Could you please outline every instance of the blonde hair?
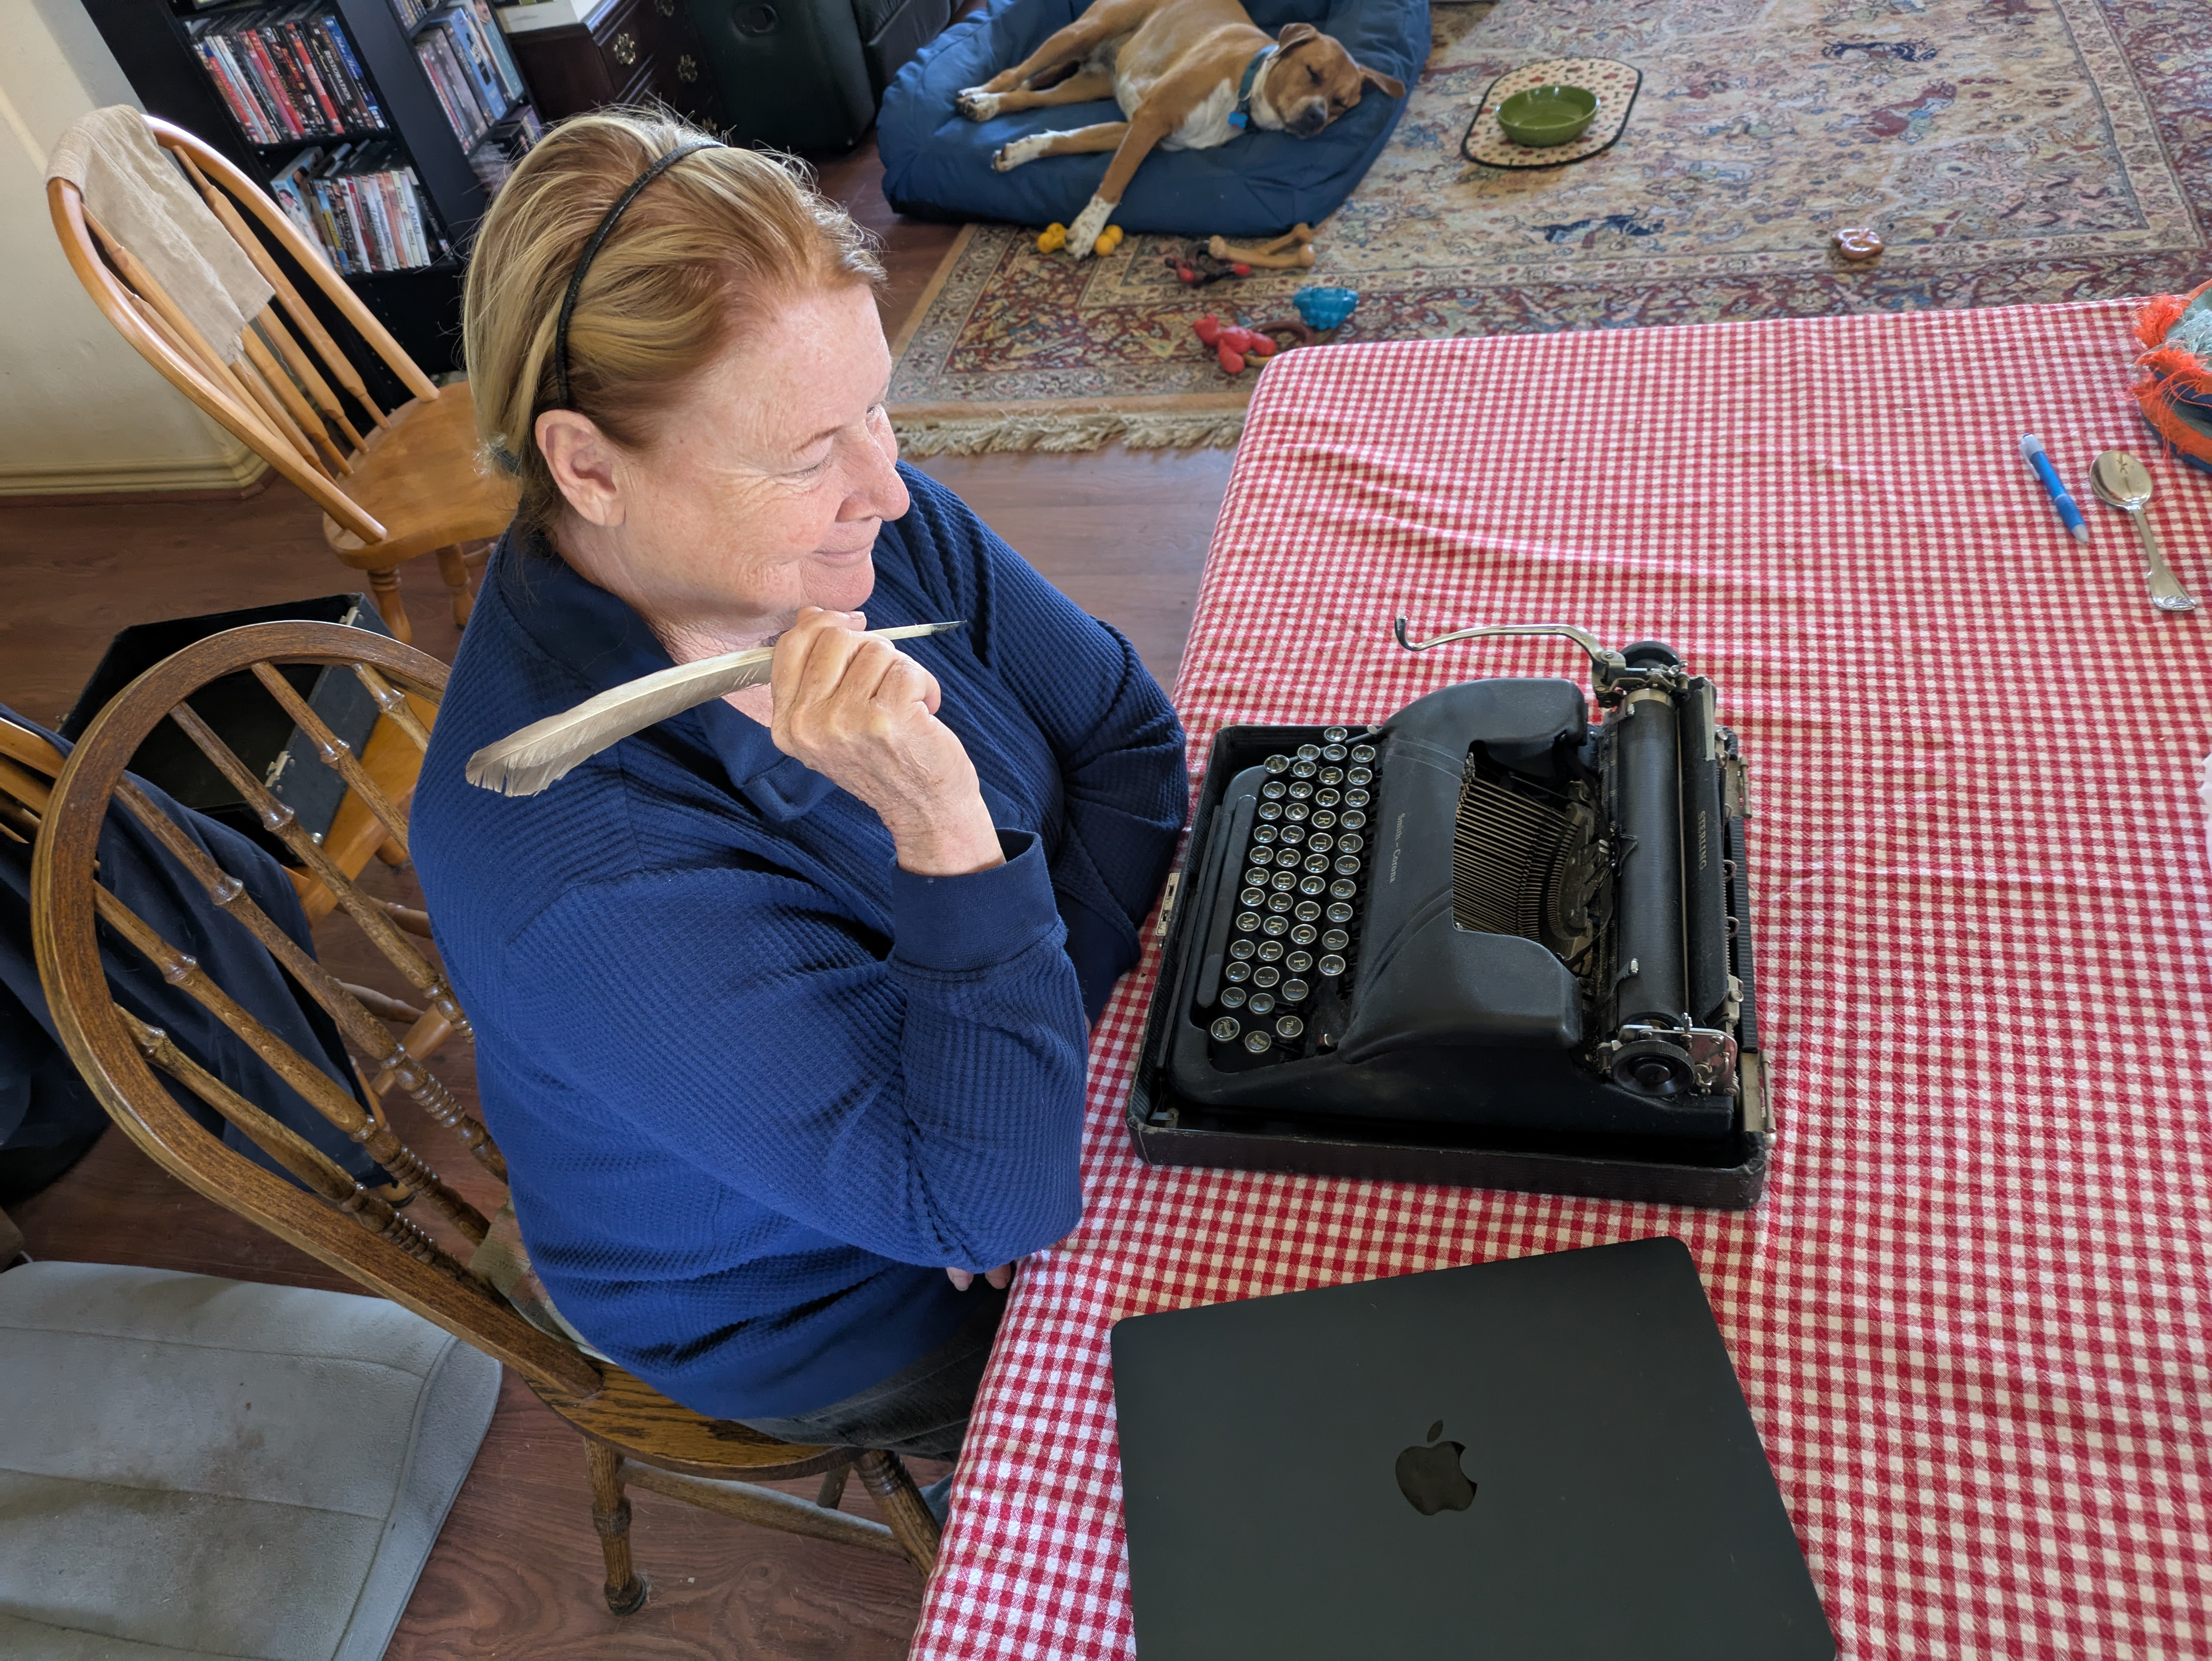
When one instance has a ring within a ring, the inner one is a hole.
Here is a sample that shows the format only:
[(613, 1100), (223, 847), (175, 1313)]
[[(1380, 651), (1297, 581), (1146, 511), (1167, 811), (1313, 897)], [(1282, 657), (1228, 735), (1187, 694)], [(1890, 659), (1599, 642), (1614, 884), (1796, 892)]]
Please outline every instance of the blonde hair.
[[(592, 260), (568, 327), (567, 352), (572, 406), (624, 448), (641, 448), (654, 436), (654, 418), (679, 396), (686, 382), (724, 350), (737, 328), (778, 299), (820, 289), (879, 283), (883, 274), (863, 233), (842, 208), (817, 193), (798, 162), (719, 143), (682, 157), (636, 197)], [(672, 117), (653, 111), (615, 110), (574, 117), (551, 129), (525, 157), (483, 220), (470, 260), (464, 299), (464, 347), (477, 429), (489, 465), (520, 478), (519, 520), (538, 531), (550, 530), (565, 506), (532, 433), (537, 414), (557, 402), (555, 332), (568, 286), (586, 243), (616, 199), (659, 156), (708, 136)]]

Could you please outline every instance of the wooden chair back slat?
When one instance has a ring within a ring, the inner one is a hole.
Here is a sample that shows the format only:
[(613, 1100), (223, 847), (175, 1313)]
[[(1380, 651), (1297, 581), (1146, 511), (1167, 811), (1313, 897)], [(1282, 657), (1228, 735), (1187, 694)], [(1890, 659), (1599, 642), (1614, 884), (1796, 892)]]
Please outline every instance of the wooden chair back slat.
[(284, 249), (331, 304), (414, 397), (433, 402), (440, 390), (331, 267), (323, 254), (258, 186), (220, 153), (188, 131), (159, 118), (149, 116), (146, 123), (156, 143), (173, 154), (189, 158), (204, 181), (211, 179), (260, 225), (262, 233)]
[(194, 958), (174, 947), (105, 888), (95, 889), (96, 914), (151, 962), (167, 979), (209, 1011), (323, 1117), (360, 1144), (398, 1181), (420, 1193), (474, 1244), (481, 1243), (489, 1227), (482, 1214), (452, 1191), (432, 1169), (409, 1148), (380, 1116), (372, 1116), (345, 1088), (274, 1033), (210, 977)]
[(343, 434), (351, 453), (358, 454), (364, 447), (364, 438), (345, 411), (343, 405), (319, 368), (286, 326), (275, 307), (264, 307), (254, 320), (255, 327), (271, 343), (324, 419)]
[(370, 666), (356, 662), (350, 666), (383, 713), (407, 733), (419, 748), (426, 751), (429, 742), (428, 732), (405, 697)]
[(387, 424), (386, 414), (371, 397), (356, 366), (344, 355), (280, 266), (244, 222), (231, 198), (211, 184), (188, 149), (171, 145), (171, 153), (176, 155), (218, 218), (276, 294), (279, 301), (308, 339), (327, 370), (356, 399), (377, 427)]
[(294, 425), (306, 441), (313, 444), (320, 465), (335, 476), (349, 475), (353, 470), (344, 453), (331, 440), (325, 418), (299, 385), (291, 371), (251, 322), (240, 336), (245, 356), (278, 398)]
[(459, 1009), (441, 972), (424, 958), (374, 902), (363, 896), (297, 821), (296, 815), (236, 757), (222, 739), (182, 701), (168, 713), (190, 739), (220, 771), (270, 831), (328, 887), (387, 958), (438, 1008), (450, 1003)]
[(335, 477), (335, 469), (315, 446), (250, 350), (244, 350), (234, 372), (262, 411), (269, 424), (289, 443), (301, 459), (328, 477)]
[[(366, 771), (350, 746), (337, 737), (287, 679), (264, 661), (251, 665), (253, 674), (317, 748), (323, 764), (334, 768), (362, 798), (405, 855), (408, 849), (408, 821), (405, 814)], [(390, 916), (395, 908), (382, 906)]]

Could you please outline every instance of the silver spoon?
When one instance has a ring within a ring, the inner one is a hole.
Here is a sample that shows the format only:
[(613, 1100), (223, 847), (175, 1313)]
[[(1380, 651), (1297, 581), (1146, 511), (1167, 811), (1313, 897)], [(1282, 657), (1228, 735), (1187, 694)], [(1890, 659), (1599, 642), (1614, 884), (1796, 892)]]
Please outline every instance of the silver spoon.
[(2172, 573), (2163, 559), (2156, 537), (2143, 511), (2152, 496), (2152, 479), (2144, 465), (2130, 453), (2110, 449), (2095, 459), (2091, 475), (2092, 490), (2099, 500), (2131, 515), (2148, 563), (2152, 603), (2160, 609), (2176, 611), (2194, 611), (2197, 604)]

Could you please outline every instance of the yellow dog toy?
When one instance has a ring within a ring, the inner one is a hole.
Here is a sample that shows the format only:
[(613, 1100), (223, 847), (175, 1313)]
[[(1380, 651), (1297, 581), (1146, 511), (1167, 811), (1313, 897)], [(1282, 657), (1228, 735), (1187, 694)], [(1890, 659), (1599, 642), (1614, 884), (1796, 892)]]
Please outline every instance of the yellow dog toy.
[[(1048, 253), (1061, 250), (1066, 246), (1067, 228), (1058, 222), (1053, 222), (1036, 238), (1036, 246), (1040, 252)], [(1124, 233), (1119, 225), (1110, 225), (1096, 240), (1093, 251), (1099, 258), (1109, 254), (1123, 241)]]

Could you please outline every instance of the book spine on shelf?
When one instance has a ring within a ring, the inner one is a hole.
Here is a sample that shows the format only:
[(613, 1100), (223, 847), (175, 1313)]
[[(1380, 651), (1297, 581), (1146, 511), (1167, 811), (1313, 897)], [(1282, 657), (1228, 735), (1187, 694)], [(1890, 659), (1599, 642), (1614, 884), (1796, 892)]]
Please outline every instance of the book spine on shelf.
[(346, 131), (361, 131), (372, 125), (368, 113), (320, 25), (321, 18), (310, 15), (297, 24), (300, 42), (334, 105), (340, 126)]
[(448, 32), (458, 58), (471, 83), (471, 88), (485, 112), (488, 123), (502, 118), (508, 100), (487, 51), (477, 38), (474, 19), (465, 7), (458, 7), (453, 11)]
[(274, 141), (259, 112), (240, 87), (214, 43), (203, 38), (193, 40), (194, 49), (202, 60), (204, 68), (233, 117), (251, 143), (264, 143)]
[(442, 22), (433, 26), (424, 35), (439, 65), (456, 115), (455, 130), (465, 149), (471, 149), (480, 139), (489, 120), (459, 61), (447, 30)]
[(439, 32), (433, 27), (415, 40), (415, 52), (453, 131), (466, 145), (469, 124), (455, 100), (455, 89), (448, 85), (445, 69), (439, 60), (434, 43)]
[(317, 26), (326, 39), (356, 92), (361, 105), (368, 118), (365, 127), (374, 131), (386, 130), (388, 125), (343, 24), (336, 13), (325, 12), (319, 17)]
[(289, 58), (297, 65), (300, 80), (331, 134), (342, 133), (350, 125), (349, 115), (326, 85), (297, 15), (288, 15), (280, 27)]
[(501, 82), (507, 94), (504, 101), (510, 105), (527, 95), (528, 88), (506, 42), (504, 31), (498, 26), (484, 0), (467, 0), (468, 8), (475, 19), (477, 29), (491, 56)]
[(257, 27), (242, 27), (234, 38), (257, 87), (275, 117), (275, 124), (283, 137), (294, 139), (306, 136), (306, 128), (283, 84), (283, 78)]
[(272, 16), (256, 27), (255, 35), (273, 68), (279, 87), (299, 127), (299, 137), (319, 137), (336, 129), (328, 127), (298, 65), (291, 57), (289, 40), (283, 29), (281, 17)]

